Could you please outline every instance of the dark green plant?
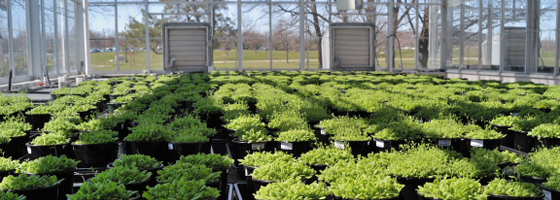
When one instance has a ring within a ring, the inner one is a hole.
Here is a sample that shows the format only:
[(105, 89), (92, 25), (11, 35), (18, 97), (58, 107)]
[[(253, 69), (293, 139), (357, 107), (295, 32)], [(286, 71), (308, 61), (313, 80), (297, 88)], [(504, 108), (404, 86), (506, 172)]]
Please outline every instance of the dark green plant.
[(214, 183), (218, 181), (220, 177), (221, 171), (217, 172), (213, 172), (212, 168), (202, 165), (194, 165), (190, 163), (178, 162), (178, 163), (164, 167), (163, 170), (158, 171), (158, 179), (160, 183), (170, 183), (174, 181), (177, 181), (183, 178), (189, 180), (204, 180), (207, 184)]
[(154, 123), (149, 123), (145, 124), (141, 124), (137, 126), (132, 129), (133, 132), (124, 138), (125, 140), (130, 141), (147, 141), (151, 142), (156, 141), (169, 141), (170, 137), (172, 133), (163, 125)]
[(7, 191), (0, 191), (0, 199), (3, 200), (24, 200), (27, 198), (23, 195), (18, 195), (18, 194)]
[[(197, 134), (194, 130), (192, 133), (179, 133), (172, 136), (171, 137), (169, 141), (171, 142), (178, 143), (203, 143), (211, 141), (209, 140), (211, 139), (201, 134)], [(190, 132), (192, 131), (187, 131)]]
[(221, 195), (217, 189), (207, 186), (205, 182), (201, 180), (197, 181), (184, 179), (180, 179), (171, 183), (159, 184), (153, 187), (147, 186), (148, 190), (141, 195), (148, 200), (163, 199), (192, 200), (196, 199), (199, 200), (213, 200)]
[(48, 176), (30, 175), (30, 176), (23, 174), (19, 174), (19, 176), (14, 176), (10, 175), (4, 178), (0, 184), (0, 190), (27, 190), (40, 188), (47, 187), (59, 184), (63, 180), (58, 180), (56, 176)]
[(78, 191), (73, 195), (67, 194), (68, 199), (73, 200), (88, 200), (93, 199), (114, 200), (123, 200), (132, 199), (135, 194), (137, 194), (137, 191), (127, 191), (123, 184), (119, 184), (115, 182), (111, 182), (99, 182), (98, 183), (84, 182)]
[(481, 184), (477, 181), (473, 179), (467, 178), (458, 178), (454, 177), (451, 179), (437, 179), (432, 183), (427, 183), (423, 186), (419, 186), (418, 193), (425, 197), (432, 198), (451, 200), (463, 200), (467, 199), (478, 200), (484, 200), (488, 197), (484, 192)]
[(324, 183), (314, 183), (307, 185), (301, 182), (300, 180), (291, 179), (283, 182), (273, 183), (263, 187), (259, 190), (255, 196), (256, 199), (267, 199), (288, 200), (292, 199), (305, 200), (311, 200), (324, 199), (328, 196), (329, 192), (325, 188)]
[(90, 180), (93, 183), (101, 183), (109, 181), (118, 183), (119, 185), (123, 185), (139, 183), (148, 181), (153, 172), (145, 171), (147, 170), (142, 171), (135, 167), (123, 166), (120, 166), (112, 168), (95, 175), (95, 177)]
[(134, 154), (130, 155), (121, 155), (120, 159), (113, 162), (113, 166), (116, 167), (122, 166), (135, 167), (141, 170), (151, 169), (159, 167), (164, 162), (160, 161), (159, 161), (154, 158), (147, 155), (139, 154)]
[(63, 155), (59, 157), (49, 155), (47, 156), (41, 157), (37, 159), (29, 161), (26, 161), (22, 163), (17, 171), (19, 173), (39, 174), (43, 174), (57, 172), (62, 172), (75, 169), (80, 161), (76, 161)]

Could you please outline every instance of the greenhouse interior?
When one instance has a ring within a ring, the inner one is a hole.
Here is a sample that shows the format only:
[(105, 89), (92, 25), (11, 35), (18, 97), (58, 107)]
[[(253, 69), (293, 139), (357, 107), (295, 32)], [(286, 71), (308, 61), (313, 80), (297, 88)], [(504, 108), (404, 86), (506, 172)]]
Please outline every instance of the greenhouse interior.
[(560, 200), (560, 91), (559, 52), (560, 3), (551, 0), (0, 0), (0, 67), (0, 199), (13, 200), (167, 199), (184, 200), (408, 200)]

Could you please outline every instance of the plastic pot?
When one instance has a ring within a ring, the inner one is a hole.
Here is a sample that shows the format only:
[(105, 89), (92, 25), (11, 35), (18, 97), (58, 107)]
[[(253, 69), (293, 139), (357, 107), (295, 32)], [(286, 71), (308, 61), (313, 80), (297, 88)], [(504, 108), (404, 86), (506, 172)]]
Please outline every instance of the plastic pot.
[[(67, 199), (66, 194), (73, 194), (73, 185), (74, 173), (75, 169), (70, 169), (72, 170), (68, 170), (59, 172), (44, 173), (40, 174), (36, 174), (36, 175), (45, 176), (43, 175), (52, 176), (56, 176), (58, 180), (62, 180), (62, 181), (58, 186), (58, 196), (56, 199), (61, 200), (65, 200)], [(31, 174), (26, 174), (29, 175), (33, 175)], [(56, 196), (57, 196), (57, 195), (53, 195)]]
[(212, 128), (219, 128), (223, 125), (224, 125), (222, 120), (219, 118), (223, 115), (220, 113), (209, 114), (207, 113), (200, 113), (199, 115), (201, 120), (202, 120), (207, 123), (207, 127)]
[(428, 142), (438, 146), (439, 147), (452, 150), (459, 152), (461, 149), (461, 138), (427, 138)]
[(277, 144), (277, 149), (291, 154), (295, 157), (300, 157), (301, 155), (302, 154), (307, 152), (313, 149), (311, 145), (312, 145), (313, 141), (293, 142), (286, 142), (278, 141)]
[(125, 104), (119, 103), (109, 102), (111, 103), (107, 103), (108, 108), (108, 112), (109, 114), (113, 114), (115, 110), (123, 106)]
[(26, 144), (29, 140), (29, 135), (27, 132), (26, 135), (17, 137), (12, 137), (6, 148), (3, 148), (4, 152), (4, 157), (11, 157), (15, 159), (27, 155), (26, 146)]
[(210, 142), (194, 143), (168, 143), (168, 146), (169, 150), (174, 152), (175, 158), (178, 160), (183, 154), (183, 156), (194, 155), (200, 153), (202, 153), (209, 154), (211, 149), (211, 142), (209, 141)]
[(560, 138), (541, 138), (541, 142), (544, 147), (548, 148), (552, 148), (558, 146), (560, 146)]
[(78, 112), (79, 115), (82, 120), (85, 120), (90, 116), (97, 110), (95, 109), (91, 109), (86, 111), (80, 112)]
[(236, 164), (238, 164), (237, 159), (242, 159), (249, 153), (260, 151), (273, 151), (274, 149), (274, 145), (270, 145), (273, 143), (271, 142), (260, 142), (250, 143), (242, 141), (236, 140), (234, 140), (230, 143), (232, 144), (233, 152), (233, 157), (236, 162)]
[(26, 120), (32, 125), (32, 129), (34, 130), (38, 130), (43, 128), (46, 122), (50, 121), (51, 117), (51, 114), (25, 114)]
[(544, 178), (537, 177), (525, 176), (521, 176), (520, 178), (522, 182), (526, 182), (535, 184), (537, 185), (541, 185), (542, 183), (546, 182), (546, 179)]
[(405, 185), (405, 186), (401, 191), (398, 197), (404, 200), (418, 200), (419, 196), (417, 192), (418, 186), (423, 185), (428, 182), (432, 182), (436, 179), (432, 178), (412, 178), (400, 177), (396, 177), (397, 181), (401, 184)]
[(408, 143), (404, 140), (389, 140), (375, 139), (374, 137), (375, 146), (378, 151), (392, 151), (390, 150), (394, 148), (394, 149), (398, 150), (401, 148), (398, 146)]
[(59, 184), (56, 185), (34, 189), (22, 190), (7, 190), (7, 191), (21, 195), (22, 195), (26, 196), (26, 200), (57, 200), (58, 198), (58, 188)]
[(29, 155), (28, 159), (33, 160), (43, 156), (52, 155), (54, 156), (69, 155), (69, 151), (71, 151), (70, 146), (69, 144), (49, 145), (42, 146), (40, 145), (31, 145), (30, 143), (26, 143), (27, 149)]
[(549, 188), (543, 185), (540, 185), (540, 186), (545, 194), (545, 199), (557, 200), (560, 199), (560, 190), (556, 190), (556, 189)]
[(511, 129), (511, 126), (493, 125), (492, 124), (492, 128), (495, 128), (497, 132), (499, 132), (505, 135), (505, 136), (506, 137), (502, 138), (501, 145), (506, 147), (513, 148), (514, 148), (514, 131), (509, 130), (510, 127)]
[(314, 169), (315, 171), (316, 169), (317, 174), (321, 174), (321, 171), (325, 170), (328, 166), (327, 165), (311, 164), (310, 167)]
[(129, 184), (125, 184), (124, 187), (125, 185), (126, 190), (132, 190), (139, 191), (141, 193), (148, 190), (147, 189), (146, 186), (148, 186), (150, 181), (149, 178), (148, 180), (141, 182)]
[(502, 195), (490, 194), (487, 199), (490, 200), (540, 200), (544, 199), (545, 195), (543, 194), (539, 196), (535, 197), (518, 197), (508, 196)]
[(490, 150), (494, 149), (499, 148), (499, 147), (501, 143), (501, 139), (479, 139), (465, 138), (465, 140), (463, 140), (467, 143), (465, 145), (469, 151), (474, 147), (490, 149)]
[(533, 150), (536, 146), (536, 138), (529, 136), (527, 131), (517, 132), (519, 131), (514, 131), (514, 149), (524, 152), (529, 152)]
[(442, 200), (442, 199), (430, 197), (426, 197), (419, 193), (417, 193), (418, 196), (420, 200)]
[[(351, 199), (339, 197), (334, 196), (333, 199), (336, 200), (366, 200), (366, 199)], [(378, 200), (399, 200), (399, 197), (394, 197), (396, 198), (391, 198), (379, 199), (375, 199)], [(367, 200), (370, 200), (368, 198)]]
[(325, 130), (325, 128), (319, 127), (317, 125), (313, 125), (315, 126), (312, 126), (316, 137), (317, 138), (317, 142), (322, 143), (326, 145), (330, 145), (331, 141), (329, 140), (330, 136)]
[(257, 179), (253, 177), (251, 177), (253, 181), (254, 187), (254, 191), (256, 192), (260, 190), (260, 188), (266, 186), (271, 183), (273, 183), (276, 181), (272, 181)]
[(336, 148), (343, 149), (351, 148), (351, 152), (356, 158), (360, 155), (365, 156), (371, 152), (370, 149), (370, 141), (334, 141), (334, 145)]
[(118, 145), (114, 143), (93, 144), (81, 145), (76, 144), (72, 143), (74, 153), (77, 160), (81, 161), (78, 166), (81, 168), (100, 167), (104, 167), (108, 164), (115, 160), (118, 152)]
[(169, 162), (173, 162), (173, 152), (169, 150), (168, 146), (168, 142), (162, 141), (132, 141), (124, 140), (124, 148), (126, 154), (141, 154), (148, 155), (166, 163)]
[(15, 170), (9, 170), (7, 171), (0, 171), (0, 180), (1, 180), (5, 177), (9, 176), (10, 175), (15, 175)]

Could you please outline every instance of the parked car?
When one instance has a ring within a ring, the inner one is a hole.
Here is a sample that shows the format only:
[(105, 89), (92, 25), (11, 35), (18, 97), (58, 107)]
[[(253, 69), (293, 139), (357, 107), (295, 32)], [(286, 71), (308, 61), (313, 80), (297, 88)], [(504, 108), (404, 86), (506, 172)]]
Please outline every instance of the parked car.
[(91, 48), (90, 53), (97, 53), (101, 52), (101, 50), (97, 48), (93, 49), (92, 50)]

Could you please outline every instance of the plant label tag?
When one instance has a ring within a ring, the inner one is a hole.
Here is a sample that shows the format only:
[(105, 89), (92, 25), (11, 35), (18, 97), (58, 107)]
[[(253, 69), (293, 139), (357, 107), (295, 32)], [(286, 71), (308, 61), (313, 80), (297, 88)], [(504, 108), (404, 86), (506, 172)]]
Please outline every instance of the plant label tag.
[(174, 148), (173, 149), (173, 144), (172, 143), (168, 143), (168, 148), (169, 150), (173, 150)]
[(519, 115), (519, 113), (517, 112), (513, 113), (512, 112), (512, 116), (514, 116), (514, 117)]
[(245, 169), (245, 176), (249, 176), (249, 173), (246, 167)]
[(321, 129), (320, 134), (323, 135), (327, 135), (326, 131), (323, 129)]
[(384, 148), (385, 146), (385, 145), (384, 141), (377, 140), (376, 143), (376, 147), (380, 148)]
[(545, 193), (545, 198), (543, 199), (548, 200), (552, 200), (552, 196), (551, 192), (543, 189), (544, 195)]
[(484, 145), (484, 141), (482, 140), (471, 140), (471, 144), (470, 142), (471, 147), (483, 147)]
[(251, 149), (254, 150), (258, 150), (256, 151), (263, 150), (265, 147), (265, 143), (252, 143), (251, 145)]
[(438, 146), (449, 147), (451, 146), (451, 140), (438, 140)]
[(27, 150), (28, 154), (32, 154), (31, 146), (30, 148), (28, 145)]
[(291, 150), (289, 151), (293, 150), (293, 143), (286, 143), (282, 142), (281, 145), (281, 150)]
[(335, 141), (335, 144), (334, 144), (336, 148), (343, 149), (345, 149), (345, 145), (344, 142), (339, 141)]

